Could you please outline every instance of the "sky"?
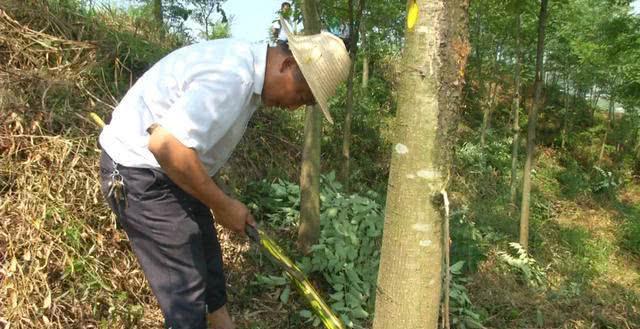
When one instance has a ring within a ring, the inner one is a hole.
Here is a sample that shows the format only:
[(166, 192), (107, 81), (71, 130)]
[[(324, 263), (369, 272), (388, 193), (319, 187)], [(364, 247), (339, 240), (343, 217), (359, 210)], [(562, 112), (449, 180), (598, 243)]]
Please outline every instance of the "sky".
[(283, 0), (227, 0), (223, 7), (228, 16), (233, 16), (231, 28), (232, 37), (246, 40), (252, 42), (264, 40), (268, 37), (268, 30), (277, 16), (276, 12), (278, 11)]
[[(228, 17), (233, 17), (231, 27), (232, 37), (252, 42), (267, 40), (268, 30), (272, 23), (277, 17), (276, 12), (278, 11), (283, 0), (228, 0), (222, 5)], [(96, 0), (97, 3), (113, 4), (123, 6), (137, 2), (134, 0)], [(640, 0), (635, 0), (632, 4), (632, 11), (636, 14), (640, 15)], [(187, 26), (197, 29), (197, 24), (189, 21)]]
[[(268, 36), (268, 30), (277, 16), (276, 12), (278, 11), (283, 0), (227, 0), (222, 6), (228, 17), (232, 19), (231, 26), (231, 31), (232, 37), (252, 42), (265, 41)], [(138, 2), (134, 0), (97, 0), (96, 3), (101, 4), (107, 4), (125, 7), (132, 4), (137, 4)], [(187, 26), (197, 30), (197, 23), (188, 21)]]

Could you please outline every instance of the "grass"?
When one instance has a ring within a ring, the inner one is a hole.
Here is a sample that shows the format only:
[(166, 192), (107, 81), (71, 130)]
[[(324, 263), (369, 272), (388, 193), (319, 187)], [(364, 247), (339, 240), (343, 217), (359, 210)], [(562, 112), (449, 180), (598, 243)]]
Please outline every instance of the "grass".
[(542, 148), (539, 153), (533, 178), (530, 242), (531, 253), (546, 270), (547, 284), (540, 288), (527, 286), (515, 273), (505, 272), (494, 252), (505, 249), (505, 242), (517, 240), (519, 213), (515, 214), (504, 205), (508, 196), (507, 179), (493, 183), (491, 190), (495, 194), (488, 198), (483, 190), (485, 175), (471, 176), (472, 180), (460, 185), (467, 187), (468, 216), (474, 219), (476, 226), (502, 233), (490, 236), (498, 238), (492, 242), (482, 235), (475, 239), (457, 242), (464, 245), (482, 247), (484, 255), (477, 264), (477, 270), (470, 273), (471, 281), (468, 287), (474, 306), (483, 309), (485, 326), (491, 328), (623, 328), (640, 326), (640, 317), (636, 311), (640, 303), (640, 268), (632, 264), (638, 260), (637, 232), (640, 218), (637, 206), (640, 192), (634, 185), (628, 185), (623, 190), (595, 195), (586, 187), (590, 187), (590, 179), (577, 163), (564, 160), (553, 150)]

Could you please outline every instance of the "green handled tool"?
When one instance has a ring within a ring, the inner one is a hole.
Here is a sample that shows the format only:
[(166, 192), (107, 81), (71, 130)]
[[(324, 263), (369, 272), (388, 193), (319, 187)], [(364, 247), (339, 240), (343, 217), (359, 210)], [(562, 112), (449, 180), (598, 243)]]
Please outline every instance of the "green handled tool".
[(336, 316), (328, 305), (324, 301), (320, 295), (297, 265), (286, 256), (281, 248), (276, 244), (277, 243), (261, 230), (247, 224), (245, 231), (250, 240), (257, 244), (262, 251), (285, 271), (286, 274), (295, 285), (303, 296), (307, 299), (312, 309), (322, 322), (327, 329), (346, 329), (341, 320)]

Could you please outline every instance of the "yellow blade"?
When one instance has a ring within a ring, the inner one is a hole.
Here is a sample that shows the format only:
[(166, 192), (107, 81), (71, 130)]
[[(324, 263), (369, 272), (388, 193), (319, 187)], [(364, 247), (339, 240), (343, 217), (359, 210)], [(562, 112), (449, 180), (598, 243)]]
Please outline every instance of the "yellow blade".
[(291, 259), (287, 257), (279, 246), (267, 235), (263, 231), (258, 229), (260, 240), (259, 242), (263, 249), (279, 264), (284, 268), (287, 275), (296, 286), (302, 295), (306, 298), (314, 312), (320, 319), (327, 329), (346, 329), (341, 320), (336, 316), (328, 305), (324, 301), (318, 292), (308, 280), (304, 274)]

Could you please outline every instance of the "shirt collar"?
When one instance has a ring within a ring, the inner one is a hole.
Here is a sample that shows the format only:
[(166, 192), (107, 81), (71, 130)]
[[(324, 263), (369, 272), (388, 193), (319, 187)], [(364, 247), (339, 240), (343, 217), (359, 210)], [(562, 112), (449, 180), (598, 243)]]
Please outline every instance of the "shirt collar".
[(263, 43), (252, 45), (252, 51), (254, 55), (254, 93), (260, 95), (261, 95), (264, 84), (265, 75), (266, 69), (267, 49), (267, 45)]

